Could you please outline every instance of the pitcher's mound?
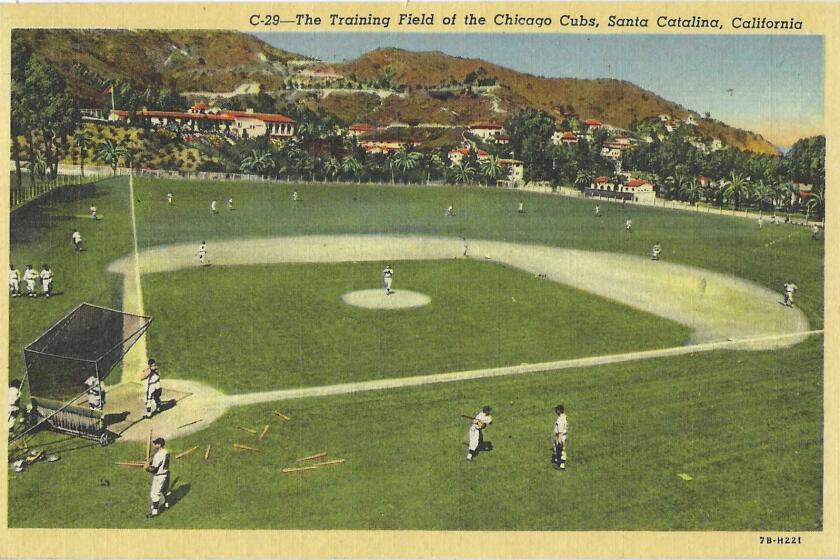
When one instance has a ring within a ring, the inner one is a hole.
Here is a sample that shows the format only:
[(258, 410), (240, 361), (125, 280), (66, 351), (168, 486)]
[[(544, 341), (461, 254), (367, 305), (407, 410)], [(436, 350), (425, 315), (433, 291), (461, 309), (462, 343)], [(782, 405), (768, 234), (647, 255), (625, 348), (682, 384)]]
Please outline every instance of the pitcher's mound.
[(431, 301), (430, 297), (424, 294), (408, 290), (399, 290), (393, 291), (390, 295), (386, 295), (383, 289), (373, 289), (348, 292), (342, 296), (342, 300), (347, 304), (359, 307), (374, 309), (398, 309), (420, 307), (426, 305)]

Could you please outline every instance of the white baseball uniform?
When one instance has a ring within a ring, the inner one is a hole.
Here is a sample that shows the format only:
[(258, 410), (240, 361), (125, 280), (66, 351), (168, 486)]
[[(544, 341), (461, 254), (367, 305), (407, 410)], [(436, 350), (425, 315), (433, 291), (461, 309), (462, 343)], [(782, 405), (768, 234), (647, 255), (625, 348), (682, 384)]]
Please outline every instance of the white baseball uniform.
[(383, 271), (382, 275), (383, 279), (383, 283), (386, 295), (389, 295), (391, 292), (391, 288), (393, 280), (393, 272), (390, 267), (386, 266), (386, 267)]
[(197, 255), (201, 264), (205, 264), (206, 252), (206, 245), (202, 243), (199, 247), (197, 253)]
[(91, 218), (95, 220), (97, 219), (97, 210), (96, 206), (91, 206), (90, 209)]
[(474, 418), (473, 422), (471, 424), (467, 434), (468, 444), (467, 459), (471, 459), (479, 449), (483, 441), (483, 430), (492, 423), (492, 416), (483, 412), (479, 412)]
[(566, 449), (565, 445), (567, 437), (567, 431), (568, 427), (567, 420), (565, 413), (562, 413), (557, 416), (554, 427), (552, 440), (553, 442), (553, 450), (552, 461), (561, 468), (565, 468), (566, 456)]
[(50, 269), (43, 269), (40, 273), (40, 279), (41, 277), (43, 291), (46, 296), (49, 297), (52, 283), (53, 279), (53, 275)]
[(38, 276), (37, 272), (32, 268), (26, 268), (24, 274), (23, 279), (26, 284), (29, 297), (34, 297), (36, 293), (35, 290), (35, 283)]
[(168, 193), (166, 196), (167, 200), (167, 202), (169, 205), (173, 205), (174, 199), (174, 197), (172, 193)]
[(81, 245), (82, 239), (80, 234), (78, 231), (74, 231), (71, 236), (71, 239), (73, 244), (77, 251), (81, 249)]
[(8, 420), (8, 431), (13, 431), (16, 416), (19, 410), (20, 391), (17, 387), (10, 386), (8, 389), (8, 403), (9, 407)]
[(9, 269), (9, 283), (10, 291), (13, 296), (19, 295), (20, 283), (20, 272), (16, 269)]
[(145, 381), (145, 392), (146, 414), (147, 418), (151, 417), (160, 407), (162, 390), (160, 375), (157, 369), (147, 368), (144, 373), (143, 377)]
[(164, 507), (168, 507), (168, 503), (166, 503), (166, 494), (168, 493), (170, 476), (169, 466), (170, 464), (170, 457), (168, 451), (161, 447), (155, 453), (151, 459), (151, 470), (152, 478), (150, 492), (150, 499), (152, 503), (151, 510), (152, 515), (157, 515), (158, 511), (158, 507), (162, 500)]
[(89, 408), (103, 410), (105, 403), (105, 387), (98, 378), (94, 376), (90, 376), (84, 383), (88, 387), (87, 392)]
[(227, 202), (227, 206), (229, 210), (233, 210), (234, 202), (232, 197), (230, 198), (229, 198)]
[(625, 222), (625, 227), (626, 231), (631, 231), (632, 229), (632, 220), (628, 219)]
[(210, 209), (212, 213), (217, 213), (217, 202), (214, 200), (213, 200), (210, 205)]

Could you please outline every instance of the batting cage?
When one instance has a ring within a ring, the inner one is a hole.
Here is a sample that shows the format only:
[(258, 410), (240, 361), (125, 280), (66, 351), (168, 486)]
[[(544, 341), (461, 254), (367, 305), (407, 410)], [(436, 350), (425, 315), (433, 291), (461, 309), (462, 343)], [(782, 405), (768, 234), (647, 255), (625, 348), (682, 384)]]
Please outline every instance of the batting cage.
[(93, 382), (98, 388), (122, 358), (146, 331), (151, 322), (151, 318), (88, 304), (82, 303), (57, 323), (24, 349), (25, 377), (32, 403), (32, 425), (26, 432), (43, 425), (57, 431), (100, 441), (105, 445), (114, 439), (104, 424), (103, 410), (84, 406), (83, 399)]

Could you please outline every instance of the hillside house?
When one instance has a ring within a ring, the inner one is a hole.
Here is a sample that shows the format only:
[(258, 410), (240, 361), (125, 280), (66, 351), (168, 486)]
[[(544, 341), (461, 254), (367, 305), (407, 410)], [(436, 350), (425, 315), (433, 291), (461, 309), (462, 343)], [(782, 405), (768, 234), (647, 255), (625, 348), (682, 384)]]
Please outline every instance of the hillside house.
[(505, 144), (509, 142), (509, 137), (502, 126), (494, 123), (485, 122), (487, 123), (476, 123), (469, 125), (468, 130), (469, 133), (485, 142), (492, 143)]
[[(144, 110), (136, 112), (136, 119), (147, 119), (151, 126), (158, 127), (176, 128), (184, 132), (214, 131), (242, 136), (243, 131), (253, 131), (258, 136), (268, 135), (274, 139), (284, 139), (293, 138), (295, 131), (295, 121), (285, 115), (256, 113), (251, 110), (241, 111), (220, 109), (214, 113), (211, 108), (199, 103), (186, 112), (174, 111), (154, 111)], [(122, 109), (110, 112), (109, 121), (123, 121), (131, 124), (132, 114)], [(255, 136), (248, 132), (249, 137)]]
[(373, 125), (365, 123), (357, 123), (350, 126), (347, 132), (348, 136), (356, 137), (357, 138), (362, 135), (371, 132), (375, 130), (375, 127)]
[[(448, 151), (448, 158), (452, 165), (460, 165), (466, 156), (467, 158), (471, 152), (471, 148), (459, 148)], [(476, 159), (479, 161), (489, 158), (490, 154), (483, 150), (479, 149), (476, 153)]]
[(504, 167), (507, 172), (507, 182), (512, 186), (520, 185), (524, 183), (524, 162), (519, 160), (511, 159), (500, 159), (499, 163)]
[(599, 176), (591, 183), (589, 187), (584, 189), (585, 196), (597, 196), (597, 197), (640, 202), (652, 202), (655, 198), (655, 193), (653, 184), (648, 181), (641, 179), (630, 179), (624, 184), (616, 184), (606, 176)]
[(552, 143), (555, 145), (576, 145), (579, 141), (577, 136), (573, 132), (567, 131), (556, 131), (552, 136)]
[(414, 147), (419, 143), (395, 139), (385, 139), (387, 140), (371, 141), (364, 141), (359, 144), (364, 149), (366, 153), (373, 154), (384, 154), (389, 155), (397, 152), (405, 146)]
[(587, 126), (587, 131), (590, 132), (600, 129), (603, 125), (603, 123), (596, 119), (586, 119), (583, 124)]

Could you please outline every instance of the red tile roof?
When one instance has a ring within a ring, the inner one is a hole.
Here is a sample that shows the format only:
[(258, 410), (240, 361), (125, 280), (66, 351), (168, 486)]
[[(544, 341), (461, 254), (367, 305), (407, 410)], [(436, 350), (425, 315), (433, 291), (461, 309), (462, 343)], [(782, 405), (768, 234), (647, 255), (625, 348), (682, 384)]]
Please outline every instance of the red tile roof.
[(647, 181), (642, 179), (632, 179), (627, 182), (626, 186), (633, 188), (639, 187), (644, 185), (648, 185), (651, 184)]
[(604, 184), (609, 182), (609, 181), (608, 177), (604, 176), (600, 176), (595, 179), (595, 183), (598, 184)]
[(373, 125), (365, 123), (358, 123), (350, 126), (348, 130), (353, 131), (363, 132), (370, 131), (374, 129)]
[[(458, 149), (454, 149), (449, 152), (450, 155), (457, 153), (463, 156), (468, 156), (471, 152), (470, 148), (460, 148)], [(489, 156), (489, 153), (483, 150), (478, 149), (477, 153), (477, 157), (484, 157)]]
[(256, 113), (244, 111), (237, 111), (227, 110), (225, 112), (236, 117), (255, 118), (265, 122), (282, 123), (294, 123), (295, 121), (289, 117), (281, 114), (272, 114)]
[[(174, 111), (137, 111), (138, 115), (144, 117), (173, 118), (187, 120), (200, 120), (204, 119), (231, 122), (238, 118), (253, 118), (264, 122), (281, 123), (294, 123), (294, 120), (284, 115), (276, 114), (268, 114), (229, 110), (218, 114), (191, 113)], [(120, 110), (114, 112), (121, 117), (126, 117), (129, 115), (128, 111)]]
[(588, 126), (601, 126), (602, 124), (599, 120), (595, 119), (588, 119), (583, 122)]
[(197, 103), (191, 107), (191, 109), (196, 110), (205, 110), (209, 108), (209, 106), (203, 103)]
[(563, 141), (564, 140), (577, 140), (577, 136), (574, 133), (570, 132), (564, 132), (562, 136)]

